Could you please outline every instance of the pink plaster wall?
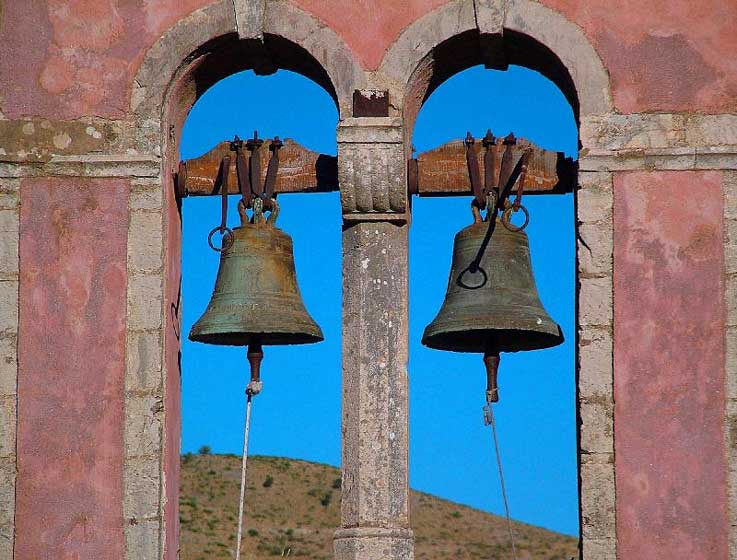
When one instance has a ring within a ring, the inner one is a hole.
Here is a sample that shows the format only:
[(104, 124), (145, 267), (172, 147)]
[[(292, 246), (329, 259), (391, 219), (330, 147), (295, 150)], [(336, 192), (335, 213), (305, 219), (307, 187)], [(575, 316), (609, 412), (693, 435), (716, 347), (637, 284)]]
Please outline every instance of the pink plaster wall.
[[(210, 0), (26, 0), (5, 2), (0, 23), (0, 51), (13, 56), (0, 56), (0, 110), (9, 118), (32, 116), (66, 119), (92, 115), (120, 119), (128, 110), (132, 79), (147, 49), (174, 23), (199, 7), (209, 4)], [(582, 27), (610, 73), (616, 107), (620, 112), (667, 111), (727, 112), (737, 110), (737, 25), (737, 3), (724, 0), (657, 0), (650, 2), (624, 0), (615, 7), (606, 0), (542, 0)], [(377, 69), (387, 49), (411, 23), (449, 0), (368, 0), (349, 2), (342, 0), (292, 0), (338, 33), (367, 70)]]
[(82, 558), (119, 560), (123, 555), (122, 505), (126, 298), (126, 254), (128, 219), (128, 186), (125, 180), (53, 179), (24, 179), (21, 190), (20, 243), (20, 301), (18, 398), (17, 483), (15, 560), (76, 560)]
[(541, 0), (546, 4), (558, 10), (582, 28), (602, 59), (611, 77), (615, 106), (622, 113), (653, 111), (731, 112), (737, 108), (737, 58), (733, 53), (737, 52), (737, 2), (726, 0), (653, 0), (646, 2), (635, 0), (620, 0), (615, 4), (608, 0)]
[(128, 112), (132, 80), (145, 52), (168, 28), (195, 9), (211, 2), (206, 0), (12, 0), (4, 2), (0, 22), (0, 105), (0, 109), (6, 117), (39, 116), (58, 119), (72, 119), (84, 116), (120, 118)]
[(421, 16), (449, 2), (446, 0), (404, 0), (399, 2), (391, 0), (363, 0), (359, 2), (347, 2), (343, 0), (295, 0), (294, 3), (317, 17), (338, 33), (352, 50), (363, 67), (372, 71), (378, 68), (386, 52), (405, 28)]
[(726, 559), (728, 530), (725, 450), (724, 445), (724, 318), (722, 176), (720, 172), (634, 172), (615, 175), (614, 256), (614, 310), (615, 424), (618, 552), (621, 559), (669, 558), (695, 560)]

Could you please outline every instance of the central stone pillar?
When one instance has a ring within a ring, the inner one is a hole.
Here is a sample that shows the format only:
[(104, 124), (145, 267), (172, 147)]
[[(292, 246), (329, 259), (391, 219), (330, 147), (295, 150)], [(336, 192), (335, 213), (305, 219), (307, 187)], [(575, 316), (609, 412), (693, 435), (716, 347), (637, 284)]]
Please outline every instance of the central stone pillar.
[(340, 181), (345, 224), (343, 238), (343, 437), (342, 475), (343, 487), (341, 526), (334, 535), (335, 560), (410, 560), (414, 558), (414, 542), (409, 523), (408, 450), (408, 288), (408, 236), (404, 145), (401, 127), (391, 118), (358, 118), (342, 123), (338, 132)]

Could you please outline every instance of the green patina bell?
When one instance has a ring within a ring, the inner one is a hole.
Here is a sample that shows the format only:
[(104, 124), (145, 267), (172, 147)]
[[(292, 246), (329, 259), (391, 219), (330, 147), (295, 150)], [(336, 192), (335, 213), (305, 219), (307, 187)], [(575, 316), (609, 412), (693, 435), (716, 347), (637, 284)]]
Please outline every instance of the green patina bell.
[(250, 222), (243, 210), (241, 214), (242, 224), (226, 236), (213, 295), (202, 317), (194, 324), (189, 335), (189, 340), (218, 345), (277, 345), (315, 343), (323, 340), (322, 331), (308, 313), (299, 291), (294, 264), (292, 238), (274, 225), (278, 211), (274, 210), (267, 220), (259, 214)]
[(496, 386), (496, 371), (499, 361), (499, 353), (543, 349), (563, 343), (562, 331), (545, 310), (539, 298), (532, 270), (527, 234), (497, 218), (494, 230), (487, 245), (481, 250), (490, 225), (476, 213), (476, 222), (462, 230), (455, 237), (451, 270), (446, 297), (437, 316), (425, 329), (421, 343), (431, 348), (456, 352), (483, 353), (488, 375), (487, 398), (490, 402), (498, 400), (498, 390)]
[(460, 352), (483, 353), (490, 349), (507, 352), (541, 349), (558, 345), (563, 341), (561, 329), (550, 317), (540, 301), (532, 271), (527, 234), (522, 231), (510, 231), (498, 220), (489, 244), (478, 265), (478, 270), (473, 272), (468, 268), (478, 254), (489, 225), (481, 220), (460, 231), (455, 238), (452, 264), (446, 297), (437, 316), (425, 329), (422, 343), (430, 348)]

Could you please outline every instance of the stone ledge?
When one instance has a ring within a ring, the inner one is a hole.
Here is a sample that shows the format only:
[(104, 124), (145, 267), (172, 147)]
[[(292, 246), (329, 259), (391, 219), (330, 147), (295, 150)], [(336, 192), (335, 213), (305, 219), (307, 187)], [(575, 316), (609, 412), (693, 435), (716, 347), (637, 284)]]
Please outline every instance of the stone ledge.
[(160, 177), (162, 161), (159, 156), (148, 154), (139, 155), (121, 154), (93, 154), (77, 156), (55, 156), (47, 161), (42, 162), (20, 159), (14, 160), (0, 159), (0, 179), (5, 178), (42, 177), (52, 176), (91, 177), (126, 177), (149, 178)]
[(579, 172), (596, 172), (642, 170), (710, 170), (737, 170), (737, 144), (729, 146), (691, 147), (639, 148), (610, 150), (600, 149), (583, 149), (580, 154), (579, 161)]

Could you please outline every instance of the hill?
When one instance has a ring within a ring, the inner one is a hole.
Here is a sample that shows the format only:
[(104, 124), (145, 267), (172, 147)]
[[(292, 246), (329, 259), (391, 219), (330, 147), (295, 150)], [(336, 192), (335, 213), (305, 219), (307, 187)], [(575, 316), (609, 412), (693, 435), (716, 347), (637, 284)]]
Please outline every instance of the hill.
[[(332, 560), (332, 538), (340, 516), (340, 470), (330, 466), (285, 458), (254, 456), (249, 459), (246, 517), (242, 555), (243, 560), (256, 560), (286, 557), (298, 560)], [(240, 477), (240, 459), (235, 456), (188, 454), (182, 458), (180, 503), (181, 535), (181, 560), (208, 560), (220, 558), (233, 558), (237, 527), (237, 506)], [(412, 523), (416, 540), (416, 560), (489, 560), (510, 558), (505, 519), (426, 494), (412, 491)], [(530, 525), (514, 523), (519, 560), (567, 560), (577, 556), (577, 539)]]

